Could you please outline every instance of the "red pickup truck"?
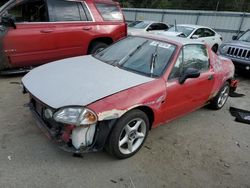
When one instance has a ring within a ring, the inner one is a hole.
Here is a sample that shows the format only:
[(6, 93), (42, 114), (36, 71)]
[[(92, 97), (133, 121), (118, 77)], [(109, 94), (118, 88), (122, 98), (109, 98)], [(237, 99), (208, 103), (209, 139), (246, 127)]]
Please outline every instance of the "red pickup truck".
[(77, 56), (94, 53), (99, 50), (124, 37), (127, 35), (127, 27), (122, 13), (119, 4), (110, 0), (23, 0), (10, 0), (0, 8), (0, 70), (2, 74), (7, 73), (19, 72), (30, 68), (36, 66), (53, 61), (69, 57)]

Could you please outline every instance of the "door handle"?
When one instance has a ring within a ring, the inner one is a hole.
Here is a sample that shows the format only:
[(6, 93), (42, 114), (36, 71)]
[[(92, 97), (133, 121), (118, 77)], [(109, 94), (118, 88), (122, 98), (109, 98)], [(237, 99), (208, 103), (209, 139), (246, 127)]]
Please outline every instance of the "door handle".
[(82, 29), (86, 31), (91, 30), (93, 28), (91, 27), (83, 27)]
[(45, 29), (40, 31), (42, 33), (50, 33), (54, 31), (53, 29)]
[(214, 75), (209, 75), (208, 78), (208, 80), (213, 80), (214, 79)]

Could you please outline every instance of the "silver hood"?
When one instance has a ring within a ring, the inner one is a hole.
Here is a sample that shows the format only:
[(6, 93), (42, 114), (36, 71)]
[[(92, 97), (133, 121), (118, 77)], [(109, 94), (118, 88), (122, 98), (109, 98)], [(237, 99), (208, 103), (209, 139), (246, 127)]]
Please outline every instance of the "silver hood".
[(154, 79), (148, 77), (129, 72), (102, 62), (91, 56), (81, 56), (79, 57), (69, 58), (44, 65), (34, 69), (22, 78), (22, 82), (25, 88), (34, 96), (44, 103), (53, 108), (58, 108), (66, 106), (77, 105), (85, 106), (105, 97), (121, 91), (153, 80)]

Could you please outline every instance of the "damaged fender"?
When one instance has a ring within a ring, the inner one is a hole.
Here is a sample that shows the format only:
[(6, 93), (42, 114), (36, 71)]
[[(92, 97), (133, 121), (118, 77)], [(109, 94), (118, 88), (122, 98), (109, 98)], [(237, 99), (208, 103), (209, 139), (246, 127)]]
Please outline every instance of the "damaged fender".
[[(157, 80), (154, 81), (156, 86), (155, 88), (149, 87), (152, 83), (146, 83), (115, 94), (98, 101), (87, 106), (87, 107), (96, 112), (98, 117), (98, 121), (102, 121), (120, 118), (122, 116), (129, 111), (133, 109), (140, 108), (147, 108), (152, 110), (154, 117), (148, 117), (156, 120), (152, 123), (157, 125), (158, 121), (158, 117), (156, 111), (160, 111), (161, 105), (165, 100), (166, 96), (166, 85), (164, 79), (161, 79), (161, 81)], [(148, 92), (141, 92), (146, 91)]]

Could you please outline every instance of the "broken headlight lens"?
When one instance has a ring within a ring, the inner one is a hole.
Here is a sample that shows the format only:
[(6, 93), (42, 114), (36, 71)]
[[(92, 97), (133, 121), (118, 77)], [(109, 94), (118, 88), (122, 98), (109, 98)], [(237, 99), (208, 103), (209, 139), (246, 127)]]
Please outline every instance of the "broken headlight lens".
[(84, 125), (88, 125), (95, 124), (97, 121), (97, 115), (92, 111), (86, 108), (80, 107), (69, 107), (67, 108), (63, 108), (57, 111), (53, 116), (53, 117), (55, 121), (67, 124), (72, 124), (77, 126)]

